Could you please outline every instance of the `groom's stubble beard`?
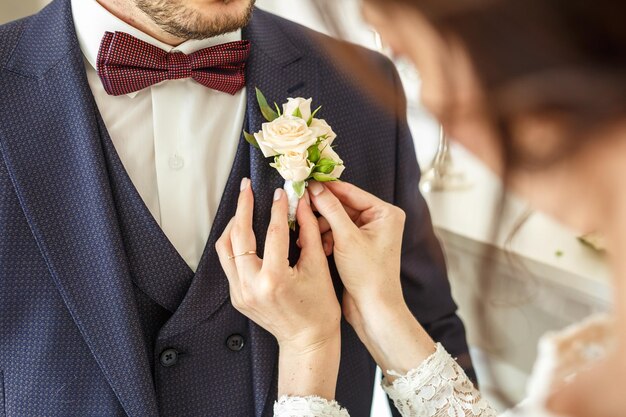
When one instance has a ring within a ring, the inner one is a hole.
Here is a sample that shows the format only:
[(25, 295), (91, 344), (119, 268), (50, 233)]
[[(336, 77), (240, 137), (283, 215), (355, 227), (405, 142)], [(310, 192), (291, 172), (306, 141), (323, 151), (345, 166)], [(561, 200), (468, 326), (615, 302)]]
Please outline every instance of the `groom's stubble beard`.
[[(239, 0), (246, 3), (238, 10), (216, 13), (202, 13), (188, 4), (188, 0), (134, 0), (136, 6), (165, 32), (180, 39), (204, 39), (232, 32), (246, 26), (250, 21), (256, 0)], [(231, 0), (224, 0), (224, 4), (228, 4)]]

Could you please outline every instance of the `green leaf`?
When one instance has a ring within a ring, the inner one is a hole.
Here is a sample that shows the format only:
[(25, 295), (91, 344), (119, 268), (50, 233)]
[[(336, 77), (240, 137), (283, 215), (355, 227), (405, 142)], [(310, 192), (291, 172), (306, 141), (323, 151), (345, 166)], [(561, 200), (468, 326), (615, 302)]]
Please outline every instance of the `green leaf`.
[(277, 113), (280, 116), (278, 117), (282, 116), (282, 112), (279, 106), (275, 101), (274, 104), (274, 105), (276, 109)]
[(330, 182), (337, 181), (337, 178), (331, 176), (331, 175), (318, 172), (313, 173), (313, 179), (314, 179), (319, 182)]
[(302, 118), (303, 118), (301, 111), (299, 107), (297, 107), (294, 111), (292, 115), (295, 117)]
[(298, 198), (302, 198), (304, 194), (306, 186), (305, 181), (301, 181), (299, 182), (295, 182), (292, 184), (293, 188), (296, 193), (298, 197)]
[(275, 156), (274, 158), (274, 162), (273, 162), (269, 164), (272, 168), (279, 169), (280, 169), (280, 161), (279, 156)]
[(326, 158), (322, 158), (322, 159), (318, 161), (314, 169), (314, 172), (316, 172), (324, 174), (331, 174), (337, 165), (337, 162), (336, 162), (331, 159)]
[(333, 159), (327, 158), (323, 158), (319, 161), (319, 165), (337, 165), (337, 161), (336, 163)]
[(316, 163), (320, 160), (321, 154), (321, 153), (317, 144), (315, 144), (308, 148), (308, 159), (314, 164), (318, 164)]
[(318, 108), (314, 110), (309, 119), (307, 122), (307, 125), (310, 126), (315, 116), (319, 111), (322, 107), (323, 106), (319, 106)]
[(258, 149), (260, 149), (260, 147), (254, 135), (244, 131), (244, 137), (247, 142), (253, 146)]
[(265, 118), (268, 122), (272, 122), (280, 116), (269, 106), (265, 97), (259, 88), (256, 88), (256, 95), (259, 106), (262, 113)]

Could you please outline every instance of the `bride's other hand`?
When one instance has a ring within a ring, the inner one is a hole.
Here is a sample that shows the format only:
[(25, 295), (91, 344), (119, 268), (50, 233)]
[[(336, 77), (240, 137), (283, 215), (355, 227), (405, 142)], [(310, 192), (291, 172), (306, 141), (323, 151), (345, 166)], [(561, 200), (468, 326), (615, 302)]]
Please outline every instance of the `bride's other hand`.
[(326, 248), (333, 248), (335, 260), (344, 285), (353, 297), (360, 302), (366, 302), (371, 299), (391, 305), (403, 302), (400, 280), (400, 265), (405, 216), (404, 211), (346, 182), (330, 182), (323, 185), (313, 181), (309, 187), (314, 206), (323, 217), (319, 218), (320, 230), (323, 235)]
[(275, 193), (270, 224), (267, 233), (263, 260), (256, 255), (257, 244), (253, 228), (254, 195), (248, 179), (243, 179), (236, 214), (216, 244), (221, 264), (229, 280), (231, 300), (235, 308), (269, 332), (277, 339), (280, 349), (279, 395), (315, 395), (333, 399), (339, 364), (341, 311), (332, 282), (327, 261), (322, 247), (318, 223), (307, 199), (302, 199), (297, 211), (297, 220), (300, 226), (299, 238), (302, 249), (298, 263), (292, 268), (289, 263), (288, 201), (285, 192), (279, 188)]
[(414, 368), (435, 351), (434, 343), (413, 316), (404, 300), (400, 279), (401, 269), (402, 241), (406, 214), (400, 209), (350, 184), (343, 182), (333, 182), (322, 184), (313, 181), (309, 186), (312, 202), (322, 216), (319, 220), (327, 253), (332, 245), (336, 265), (346, 290), (343, 306), (344, 314), (385, 374), (389, 370), (405, 373)]

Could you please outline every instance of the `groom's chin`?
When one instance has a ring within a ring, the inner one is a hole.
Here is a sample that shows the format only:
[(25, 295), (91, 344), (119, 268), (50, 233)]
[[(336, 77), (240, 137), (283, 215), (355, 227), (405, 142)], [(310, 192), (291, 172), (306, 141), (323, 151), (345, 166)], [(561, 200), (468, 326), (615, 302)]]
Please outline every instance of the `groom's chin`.
[[(199, 21), (204, 21), (218, 28), (220, 23), (231, 28), (234, 24), (243, 23), (240, 27), (245, 25), (249, 19), (256, 0), (193, 0), (189, 2), (189, 6), (197, 15)], [(179, 0), (184, 3), (186, 0)]]
[(156, 1), (148, 0), (135, 0), (137, 6), (166, 32), (181, 39), (204, 39), (232, 32), (247, 25), (251, 17), (255, 0), (160, 0)]

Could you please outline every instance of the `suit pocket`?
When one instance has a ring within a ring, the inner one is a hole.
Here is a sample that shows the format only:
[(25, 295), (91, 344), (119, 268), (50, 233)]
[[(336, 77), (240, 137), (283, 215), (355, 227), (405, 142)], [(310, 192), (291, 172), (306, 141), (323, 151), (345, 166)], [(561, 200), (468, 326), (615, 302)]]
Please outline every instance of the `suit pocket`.
[(4, 374), (2, 370), (0, 370), (0, 417), (6, 417), (5, 402), (5, 398), (4, 379)]

